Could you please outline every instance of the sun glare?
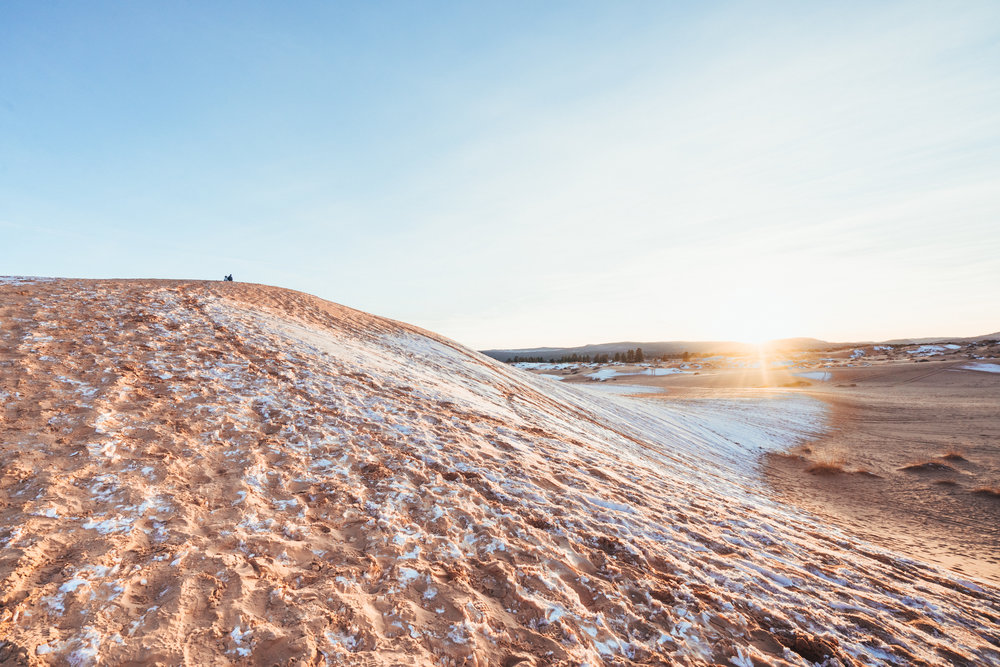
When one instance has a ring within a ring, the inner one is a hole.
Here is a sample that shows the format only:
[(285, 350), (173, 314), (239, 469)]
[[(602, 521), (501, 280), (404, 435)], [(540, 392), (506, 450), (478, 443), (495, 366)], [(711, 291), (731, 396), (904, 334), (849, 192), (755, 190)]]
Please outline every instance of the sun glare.
[(778, 298), (771, 292), (746, 289), (733, 294), (721, 303), (718, 310), (715, 324), (721, 338), (758, 345), (780, 338), (793, 337), (801, 334), (796, 313), (786, 305), (786, 300)]

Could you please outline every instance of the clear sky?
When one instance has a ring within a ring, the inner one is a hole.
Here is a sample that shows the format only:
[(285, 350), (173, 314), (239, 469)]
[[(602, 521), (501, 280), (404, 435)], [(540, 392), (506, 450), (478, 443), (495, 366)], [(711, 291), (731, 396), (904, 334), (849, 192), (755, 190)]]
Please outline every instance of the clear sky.
[(621, 340), (759, 339), (797, 335), (839, 340), (988, 333), (1000, 329), (1000, 2), (811, 3), (527, 2), (268, 2), (31, 2), (0, 3), (0, 275), (220, 278), (230, 272), (238, 279), (299, 289), (357, 308), (418, 324), (477, 348), (564, 345)]

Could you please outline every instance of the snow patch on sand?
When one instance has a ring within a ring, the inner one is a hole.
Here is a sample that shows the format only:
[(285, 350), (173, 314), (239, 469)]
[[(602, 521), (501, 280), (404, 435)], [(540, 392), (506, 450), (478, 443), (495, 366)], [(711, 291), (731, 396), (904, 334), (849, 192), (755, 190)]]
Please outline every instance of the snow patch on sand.
[(829, 381), (832, 377), (832, 373), (825, 371), (810, 371), (806, 372), (792, 373), (796, 376), (819, 381)]
[(962, 366), (961, 368), (967, 370), (991, 373), (1000, 373), (1000, 364), (980, 363), (973, 363)]
[(604, 393), (623, 395), (650, 394), (656, 394), (665, 393), (666, 389), (655, 387), (640, 385), (614, 384), (605, 384), (575, 384), (572, 386), (588, 391), (594, 391)]
[(922, 345), (914, 350), (907, 350), (907, 354), (926, 356), (942, 355), (946, 347), (937, 345)]
[(641, 371), (631, 372), (623, 372), (614, 368), (605, 367), (586, 375), (596, 381), (602, 382), (617, 377), (642, 375), (649, 376), (665, 376), (677, 374), (685, 374), (686, 371), (675, 368), (647, 368)]

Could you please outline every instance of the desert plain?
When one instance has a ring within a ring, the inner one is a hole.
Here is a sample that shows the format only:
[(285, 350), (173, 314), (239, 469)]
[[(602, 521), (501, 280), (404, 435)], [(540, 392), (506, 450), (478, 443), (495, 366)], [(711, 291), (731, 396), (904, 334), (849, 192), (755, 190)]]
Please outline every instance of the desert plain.
[[(639, 366), (617, 365), (618, 376), (601, 380), (600, 390), (631, 394), (638, 399), (696, 403), (724, 396), (761, 396), (800, 393), (822, 400), (829, 410), (829, 428), (820, 437), (784, 451), (769, 452), (762, 460), (762, 469), (772, 488), (780, 497), (874, 542), (998, 584), (1000, 580), (1000, 346), (989, 340), (959, 345), (898, 344), (891, 350), (874, 350), (883, 345), (850, 346), (839, 352), (768, 353), (762, 358), (720, 358), (707, 362), (659, 362)], [(538, 371), (592, 388), (596, 369), (563, 368)], [(647, 374), (682, 369), (684, 373)]]

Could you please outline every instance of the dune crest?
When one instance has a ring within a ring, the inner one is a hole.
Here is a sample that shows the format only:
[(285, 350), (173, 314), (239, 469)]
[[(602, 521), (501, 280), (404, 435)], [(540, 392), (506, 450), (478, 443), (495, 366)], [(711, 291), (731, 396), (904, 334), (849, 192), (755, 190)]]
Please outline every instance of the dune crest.
[(179, 664), (618, 664), (983, 664), (1000, 662), (1000, 591), (844, 535), (770, 498), (755, 470), (756, 453), (805, 441), (825, 428), (823, 404), (805, 397), (668, 404), (586, 392), (522, 373), (426, 331), (286, 290), (238, 283), (0, 279), (0, 662), (49, 664), (146, 663)]

